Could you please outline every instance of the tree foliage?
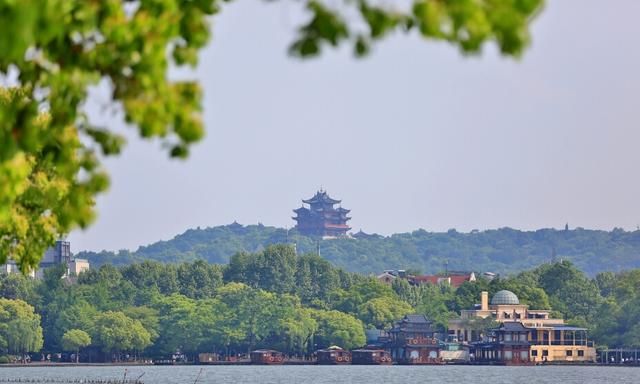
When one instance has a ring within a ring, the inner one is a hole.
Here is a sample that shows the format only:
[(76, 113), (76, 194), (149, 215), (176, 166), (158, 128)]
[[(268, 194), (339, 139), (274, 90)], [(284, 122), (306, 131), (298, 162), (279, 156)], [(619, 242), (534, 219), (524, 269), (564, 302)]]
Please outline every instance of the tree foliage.
[(312, 310), (311, 315), (318, 324), (318, 330), (314, 339), (318, 347), (328, 347), (334, 345), (340, 346), (343, 348), (350, 349), (364, 345), (366, 341), (363, 323), (351, 315), (334, 310), (329, 311), (323, 310)]
[[(609, 231), (580, 229), (568, 230), (542, 229), (534, 231), (521, 231), (508, 228), (466, 233), (452, 231), (441, 233), (422, 230), (385, 236), (323, 240), (319, 242), (322, 258), (316, 258), (316, 268), (324, 268), (322, 259), (351, 272), (368, 273), (378, 273), (387, 269), (417, 269), (427, 274), (442, 272), (447, 264), (455, 269), (482, 272), (490, 271), (504, 275), (517, 273), (551, 261), (560, 260), (570, 261), (590, 276), (609, 269), (615, 271), (640, 268), (640, 231)], [(299, 253), (306, 254), (316, 253), (317, 239), (302, 236), (291, 230), (260, 225), (236, 226), (227, 225), (208, 228), (190, 229), (168, 241), (161, 241), (140, 248), (134, 252), (80, 252), (79, 257), (88, 258), (93, 265), (110, 264), (127, 264), (152, 260), (173, 263), (201, 259), (214, 263), (230, 263), (232, 271), (236, 262), (242, 265), (248, 263), (252, 253), (259, 253), (270, 245), (295, 242)], [(237, 276), (238, 281), (248, 281), (249, 276)], [(309, 280), (300, 279), (301, 284), (308, 284)], [(324, 276), (319, 269), (317, 276)], [(242, 251), (244, 255), (233, 256)]]
[[(461, 310), (474, 308), (482, 291), (488, 291), (490, 296), (503, 289), (511, 290), (532, 309), (548, 309), (570, 323), (590, 328), (590, 338), (600, 345), (615, 347), (640, 347), (637, 325), (640, 321), (640, 269), (600, 275), (592, 279), (568, 261), (545, 264), (517, 274), (465, 283), (456, 288), (445, 283), (414, 285), (398, 277), (390, 288), (372, 277), (350, 274), (320, 262), (315, 255), (286, 256), (286, 269), (278, 257), (266, 268), (263, 257), (265, 253), (284, 252), (287, 247), (275, 247), (263, 252), (242, 254), (242, 274), (228, 273), (230, 266), (212, 266), (205, 263), (162, 264), (149, 262), (121, 267), (105, 266), (79, 277), (77, 284), (70, 284), (53, 271), (47, 279), (35, 281), (29, 304), (17, 299), (0, 298), (0, 354), (34, 351), (44, 346), (47, 351), (69, 349), (65, 335), (72, 330), (83, 330), (91, 336), (91, 345), (82, 354), (103, 352), (94, 359), (111, 360), (127, 354), (166, 357), (178, 351), (186, 354), (191, 361), (198, 352), (215, 352), (227, 355), (236, 355), (257, 348), (275, 348), (291, 354), (308, 354), (319, 348), (337, 345), (347, 348), (361, 347), (366, 343), (365, 328), (387, 329), (407, 313), (425, 314), (439, 328), (446, 329), (449, 319), (458, 318)], [(300, 287), (298, 278), (273, 282), (262, 280), (263, 288), (239, 280), (251, 276), (254, 263), (257, 269), (269, 276), (277, 276), (283, 268), (295, 276), (310, 273), (314, 281), (321, 278), (314, 270), (332, 276), (321, 290)], [(220, 271), (225, 279), (199, 292), (181, 291), (193, 283), (193, 274), (176, 272), (194, 267), (194, 271)], [(467, 326), (480, 334), (495, 325), (489, 320), (468, 321)], [(146, 276), (173, 276), (174, 280), (163, 288), (149, 279), (140, 278)], [(269, 291), (272, 286), (282, 292)]]
[(82, 330), (78, 329), (72, 329), (64, 333), (62, 340), (62, 345), (65, 350), (70, 351), (74, 351), (76, 355), (76, 362), (80, 361), (79, 360), (79, 350), (90, 345), (91, 343), (91, 338), (89, 334)]
[(116, 354), (121, 351), (129, 351), (142, 350), (151, 345), (151, 335), (143, 326), (140, 321), (132, 319), (121, 312), (113, 311), (108, 311), (98, 315), (91, 331), (92, 339), (102, 348), (104, 352)]
[(43, 338), (42, 329), (40, 323), (40, 316), (35, 312), (33, 307), (21, 300), (15, 300), (0, 298), (0, 352), (8, 353), (23, 354), (30, 351), (38, 352), (43, 346)]
[[(125, 140), (108, 127), (96, 126), (83, 110), (89, 88), (101, 82), (110, 86), (112, 101), (122, 111), (125, 121), (145, 138), (160, 138), (172, 157), (185, 157), (191, 144), (201, 139), (204, 133), (201, 118), (201, 90), (194, 81), (169, 81), (167, 74), (169, 66), (196, 65), (199, 51), (210, 39), (208, 17), (219, 12), (221, 0), (108, 1), (90, 2), (80, 0), (22, 1), (1, 0), (0, 22), (4, 32), (0, 38), (0, 75), (15, 74), (16, 87), (0, 89), (0, 264), (9, 255), (25, 270), (35, 267), (45, 249), (59, 237), (77, 226), (86, 227), (94, 216), (94, 197), (108, 187), (108, 179), (99, 160), (98, 151), (107, 156), (119, 154)], [(305, 0), (310, 17), (299, 29), (290, 50), (296, 56), (306, 57), (318, 55), (325, 45), (353, 44), (355, 55), (364, 56), (372, 44), (395, 30), (418, 31), (423, 37), (450, 42), (466, 53), (478, 53), (485, 41), (495, 41), (503, 54), (518, 56), (529, 41), (528, 23), (542, 5), (542, 0), (415, 0), (410, 9), (384, 7), (371, 0), (345, 1), (336, 8), (317, 0)], [(349, 21), (350, 8), (354, 9), (361, 20)]]

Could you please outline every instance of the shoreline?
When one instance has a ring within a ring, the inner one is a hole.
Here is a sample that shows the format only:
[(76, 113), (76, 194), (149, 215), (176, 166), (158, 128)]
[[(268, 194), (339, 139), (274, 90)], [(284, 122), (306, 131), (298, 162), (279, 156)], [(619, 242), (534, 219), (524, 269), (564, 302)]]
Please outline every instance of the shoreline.
[[(169, 364), (165, 365), (159, 364), (134, 362), (130, 363), (123, 362), (115, 363), (55, 363), (51, 362), (45, 363), (32, 363), (22, 364), (16, 363), (4, 364), (0, 364), (0, 369), (5, 368), (36, 368), (45, 367), (49, 368), (68, 367), (141, 367), (166, 366), (173, 366), (177, 367), (184, 366), (202, 367), (207, 366), (259, 366), (262, 364), (253, 364), (249, 361), (245, 362), (229, 362), (222, 361), (203, 364), (195, 363)], [(578, 366), (589, 367), (632, 367), (639, 368), (640, 364), (615, 364), (593, 363), (566, 363), (568, 362), (523, 365), (484, 364), (456, 362), (458, 363), (434, 364), (411, 364), (407, 365), (399, 364), (393, 364), (390, 366), (499, 366), (512, 367), (516, 366), (520, 367), (563, 366), (570, 366), (574, 367)], [(297, 366), (319, 366), (315, 362), (299, 361), (288, 361), (280, 365), (288, 366), (294, 365)], [(263, 365), (266, 366), (278, 366), (276, 365)]]

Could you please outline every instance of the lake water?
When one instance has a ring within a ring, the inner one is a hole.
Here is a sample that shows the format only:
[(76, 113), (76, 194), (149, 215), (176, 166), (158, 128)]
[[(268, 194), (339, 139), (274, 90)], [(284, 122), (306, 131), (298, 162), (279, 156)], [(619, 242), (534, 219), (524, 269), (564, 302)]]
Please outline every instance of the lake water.
[[(203, 370), (197, 383), (294, 383), (298, 384), (347, 383), (478, 383), (497, 384), (530, 383), (543, 384), (547, 383), (580, 384), (597, 383), (640, 384), (640, 368), (628, 367), (570, 366), (540, 366), (518, 367), (483, 366), (203, 366), (128, 366), (127, 378), (135, 378), (143, 374), (142, 381), (147, 384), (194, 383), (201, 368)], [(79, 367), (0, 367), (0, 382), (28, 381), (36, 379), (50, 382), (58, 380), (65, 381), (80, 379), (122, 379), (126, 367), (112, 366), (83, 366)]]

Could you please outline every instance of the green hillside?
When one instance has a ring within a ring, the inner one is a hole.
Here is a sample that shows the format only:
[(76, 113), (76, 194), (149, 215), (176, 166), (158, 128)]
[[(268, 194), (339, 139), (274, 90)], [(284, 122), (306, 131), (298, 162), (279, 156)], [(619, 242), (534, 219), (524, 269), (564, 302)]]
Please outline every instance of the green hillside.
[[(364, 238), (352, 238), (321, 240), (319, 244), (321, 256), (338, 266), (350, 271), (364, 273), (379, 272), (385, 269), (416, 269), (428, 274), (444, 270), (446, 261), (450, 270), (471, 270), (481, 272), (487, 271), (502, 273), (521, 271), (551, 260), (570, 260), (590, 276), (604, 270), (617, 271), (640, 267), (640, 231), (631, 232), (618, 229), (611, 231), (591, 230), (579, 228), (571, 230), (542, 229), (535, 231), (521, 231), (509, 228), (463, 233), (452, 230), (445, 233), (428, 232), (423, 230), (386, 236), (371, 235)], [(117, 252), (80, 252), (75, 256), (87, 258), (96, 266), (107, 263), (116, 264), (126, 264), (147, 259), (172, 263), (203, 259), (213, 263), (227, 263), (230, 257), (237, 252), (255, 252), (270, 244), (295, 242), (299, 253), (315, 253), (319, 243), (312, 238), (299, 235), (293, 230), (258, 225), (242, 226), (233, 224), (201, 229), (190, 229), (168, 241), (160, 241), (131, 252), (124, 250)]]

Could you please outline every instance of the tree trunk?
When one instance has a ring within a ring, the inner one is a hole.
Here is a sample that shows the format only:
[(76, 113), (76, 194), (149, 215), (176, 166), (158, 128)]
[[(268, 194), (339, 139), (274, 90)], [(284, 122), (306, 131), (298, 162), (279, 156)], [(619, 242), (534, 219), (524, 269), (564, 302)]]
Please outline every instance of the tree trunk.
[(76, 357), (75, 355), (76, 359), (76, 364), (79, 363), (79, 349), (77, 349), (76, 352)]

